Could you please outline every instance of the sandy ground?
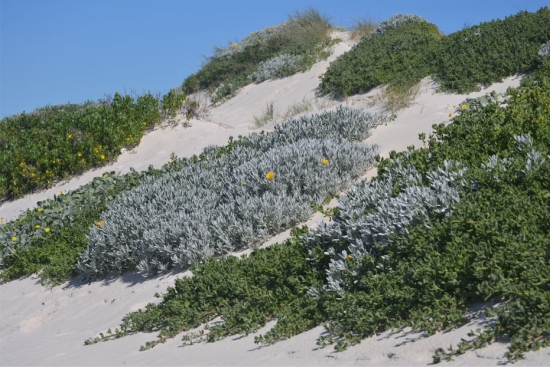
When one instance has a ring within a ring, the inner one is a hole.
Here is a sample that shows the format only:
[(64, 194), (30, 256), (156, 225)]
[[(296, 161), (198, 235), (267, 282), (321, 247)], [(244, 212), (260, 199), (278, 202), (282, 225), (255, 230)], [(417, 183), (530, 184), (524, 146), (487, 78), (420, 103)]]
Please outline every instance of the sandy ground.
[[(0, 365), (247, 365), (295, 365), (299, 366), (350, 365), (372, 366), (377, 365), (430, 365), (435, 349), (459, 342), (471, 330), (489, 321), (478, 316), (473, 318), (471, 323), (457, 330), (428, 337), (422, 333), (412, 333), (408, 330), (389, 332), (370, 338), (342, 353), (335, 353), (331, 348), (319, 349), (314, 341), (324, 332), (322, 326), (269, 347), (259, 348), (253, 341), (254, 335), (228, 338), (220, 342), (182, 346), (181, 338), (177, 337), (146, 352), (139, 352), (140, 345), (155, 338), (155, 334), (139, 334), (108, 342), (84, 347), (84, 340), (108, 329), (117, 327), (124, 315), (157, 300), (152, 296), (157, 292), (161, 293), (179, 277), (190, 274), (180, 269), (165, 275), (146, 280), (134, 273), (89, 284), (82, 284), (77, 280), (51, 288), (42, 287), (34, 276), (0, 285)], [(210, 122), (192, 120), (192, 126), (159, 128), (144, 137), (141, 144), (133, 152), (125, 152), (111, 165), (59, 184), (55, 187), (0, 206), (0, 218), (13, 219), (22, 211), (62, 190), (72, 190), (105, 171), (127, 172), (131, 166), (141, 171), (151, 165), (159, 167), (168, 161), (172, 152), (181, 157), (200, 153), (204, 146), (226, 144), (228, 137), (248, 134), (253, 123), (253, 116), (259, 116), (267, 103), (273, 102), (278, 110), (285, 112), (292, 105), (307, 100), (312, 101), (313, 109), (309, 113), (343, 104), (378, 111), (381, 106), (370, 103), (378, 90), (343, 101), (319, 100), (314, 96), (320, 79), (331, 61), (351, 48), (350, 41), (335, 45), (334, 54), (327, 60), (316, 64), (310, 71), (287, 78), (245, 87), (236, 97), (211, 111)], [(450, 121), (448, 114), (467, 97), (462, 95), (436, 94), (434, 84), (428, 78), (422, 82), (419, 94), (412, 106), (400, 112), (395, 120), (376, 129), (367, 141), (381, 145), (383, 157), (393, 150), (403, 150), (410, 145), (419, 145), (418, 134), (430, 132), (432, 124)], [(449, 365), (482, 365), (495, 366), (505, 363), (506, 344), (495, 343), (487, 347), (456, 358)], [(528, 353), (527, 359), (516, 364), (535, 366), (550, 365), (550, 349)], [(502, 93), (510, 86), (519, 86), (519, 77), (511, 77), (487, 90), (469, 95), (474, 98), (493, 90)], [(282, 241), (290, 235), (288, 230), (270, 239), (265, 245)], [(313, 228), (323, 217), (317, 214), (306, 223)], [(376, 170), (371, 170), (364, 177), (374, 176)]]

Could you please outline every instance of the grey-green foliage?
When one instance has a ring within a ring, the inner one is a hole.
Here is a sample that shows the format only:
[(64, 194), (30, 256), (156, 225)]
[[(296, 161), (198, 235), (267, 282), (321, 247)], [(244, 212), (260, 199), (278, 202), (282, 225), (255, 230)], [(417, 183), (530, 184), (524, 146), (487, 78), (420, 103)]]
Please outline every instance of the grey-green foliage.
[(550, 58), (550, 40), (542, 45), (541, 45), (540, 49), (538, 53), (540, 59), (545, 59)]
[[(466, 183), (462, 178), (465, 171), (458, 162), (445, 162), (445, 166), (427, 173), (426, 178), (429, 184), (425, 185), (422, 177), (411, 162), (396, 159), (394, 166), (379, 180), (368, 181), (364, 180), (347, 194), (339, 199), (340, 210), (331, 223), (321, 225), (311, 233), (308, 242), (312, 244), (322, 244), (325, 253), (330, 259), (327, 274), (326, 290), (344, 293), (343, 280), (348, 261), (354, 261), (364, 256), (376, 255), (376, 245), (383, 246), (388, 244), (392, 235), (406, 235), (408, 226), (415, 223), (427, 223), (428, 214), (443, 216), (450, 214), (451, 204), (460, 201), (458, 187)], [(385, 258), (379, 257), (379, 266), (383, 267)], [(319, 290), (312, 290), (312, 294), (316, 294)], [(343, 248), (338, 244), (347, 244)]]
[[(220, 255), (261, 244), (267, 237), (286, 229), (312, 215), (311, 201), (321, 203), (327, 196), (343, 190), (352, 180), (371, 167), (378, 148), (359, 141), (368, 136), (370, 129), (385, 120), (384, 116), (374, 115), (347, 108), (340, 108), (334, 111), (290, 121), (278, 127), (271, 134), (255, 134), (241, 139), (235, 147), (226, 154), (220, 156), (216, 147), (205, 148), (203, 161), (184, 167), (181, 171), (171, 172), (159, 177), (151, 177), (141, 185), (118, 198), (101, 217), (105, 224), (92, 229), (89, 235), (89, 245), (77, 267), (87, 277), (94, 277), (110, 272), (120, 272), (135, 265), (144, 274), (153, 274), (177, 265), (187, 266), (209, 256)], [(271, 171), (276, 176), (270, 181), (265, 175)], [(328, 158), (328, 165), (321, 161)]]
[[(252, 33), (240, 41), (232, 44), (228, 47), (224, 49), (216, 49), (216, 56), (220, 57), (225, 56), (231, 56), (236, 53), (240, 52), (246, 47), (255, 45), (261, 42), (265, 43), (271, 38), (275, 36), (285, 32), (285, 26), (279, 26), (275, 27), (268, 27), (258, 31)], [(289, 21), (292, 22), (293, 20)]]
[(375, 30), (370, 34), (366, 37), (365, 37), (360, 41), (362, 42), (376, 35), (381, 35), (391, 29), (397, 28), (402, 25), (407, 23), (418, 22), (427, 22), (425, 18), (415, 14), (403, 14), (399, 13), (381, 22)]
[(250, 75), (248, 78), (258, 83), (270, 79), (282, 78), (283, 77), (294, 74), (300, 70), (300, 64), (302, 61), (302, 57), (294, 55), (285, 54), (279, 55), (271, 59), (260, 63), (255, 72)]

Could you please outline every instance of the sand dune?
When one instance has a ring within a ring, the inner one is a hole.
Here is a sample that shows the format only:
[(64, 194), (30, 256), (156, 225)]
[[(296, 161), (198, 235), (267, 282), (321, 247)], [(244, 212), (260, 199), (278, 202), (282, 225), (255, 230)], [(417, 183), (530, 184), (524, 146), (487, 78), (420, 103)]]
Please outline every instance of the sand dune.
[[(134, 273), (83, 285), (77, 280), (51, 288), (42, 287), (34, 276), (0, 285), (0, 365), (261, 365), (426, 365), (431, 363), (434, 349), (455, 344), (471, 330), (488, 320), (475, 316), (471, 323), (457, 330), (428, 337), (407, 330), (383, 333), (341, 353), (335, 353), (331, 348), (319, 349), (314, 342), (324, 329), (320, 327), (269, 347), (258, 348), (253, 341), (254, 335), (243, 337), (230, 337), (220, 342), (183, 347), (180, 338), (175, 338), (146, 352), (139, 352), (140, 345), (155, 338), (155, 334), (139, 334), (108, 342), (84, 347), (83, 341), (119, 324), (124, 315), (158, 299), (153, 298), (154, 292), (162, 292), (178, 278), (189, 274), (180, 268), (168, 274), (147, 280)], [(181, 157), (199, 153), (206, 145), (226, 143), (229, 136), (250, 134), (253, 117), (259, 115), (267, 103), (273, 102), (282, 113), (294, 104), (306, 100), (315, 101), (319, 79), (333, 59), (352, 48), (348, 40), (335, 46), (333, 55), (327, 60), (317, 64), (309, 71), (286, 78), (247, 86), (234, 98), (211, 111), (211, 122), (192, 120), (192, 126), (158, 128), (146, 135), (135, 151), (123, 153), (112, 165), (85, 174), (55, 187), (0, 206), (0, 217), (10, 220), (26, 209), (62, 190), (70, 190), (86, 183), (104, 171), (126, 172), (132, 167), (141, 170), (151, 165), (158, 167), (167, 162), (172, 152)], [(381, 146), (383, 156), (387, 156), (391, 150), (403, 150), (410, 145), (419, 145), (418, 134), (430, 132), (432, 124), (449, 122), (448, 115), (467, 95), (436, 94), (434, 85), (428, 78), (421, 83), (420, 92), (412, 106), (399, 112), (396, 120), (377, 128), (368, 140)], [(448, 365), (498, 365), (504, 363), (505, 344), (496, 343), (488, 347), (456, 358)], [(372, 105), (371, 101), (378, 91), (374, 90), (364, 95), (356, 96), (345, 101), (320, 100), (309, 113), (343, 104), (379, 112), (380, 105)], [(550, 365), (550, 352), (548, 348), (527, 355), (518, 365)], [(520, 77), (511, 77), (469, 97), (476, 97), (493, 90), (502, 93), (510, 86), (518, 86)], [(266, 245), (283, 240), (289, 236), (287, 231), (269, 240)], [(322, 218), (318, 214), (306, 223), (312, 227)], [(365, 177), (374, 175), (372, 170)]]

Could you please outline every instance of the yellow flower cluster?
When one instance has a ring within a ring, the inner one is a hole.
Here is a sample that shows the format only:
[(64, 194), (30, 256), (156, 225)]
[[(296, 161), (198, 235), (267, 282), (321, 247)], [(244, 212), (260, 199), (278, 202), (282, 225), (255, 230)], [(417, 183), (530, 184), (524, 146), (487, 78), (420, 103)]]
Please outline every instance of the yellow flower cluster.
[(271, 180), (275, 177), (275, 173), (271, 171), (267, 173), (265, 177), (269, 180)]

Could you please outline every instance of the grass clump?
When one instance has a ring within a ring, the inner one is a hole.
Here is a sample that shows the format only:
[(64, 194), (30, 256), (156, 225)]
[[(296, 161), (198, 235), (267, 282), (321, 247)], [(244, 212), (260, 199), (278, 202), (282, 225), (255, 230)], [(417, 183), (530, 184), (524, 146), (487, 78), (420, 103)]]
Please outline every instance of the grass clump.
[(217, 103), (235, 94), (237, 90), (255, 80), (261, 81), (270, 78), (287, 76), (299, 71), (305, 71), (321, 58), (329, 56), (325, 48), (332, 44), (328, 32), (331, 26), (327, 18), (322, 16), (314, 8), (309, 8), (302, 12), (297, 12), (284, 23), (276, 27), (270, 27), (254, 33), (237, 43), (233, 43), (225, 49), (218, 49), (215, 55), (209, 58), (198, 72), (188, 77), (183, 83), (182, 88), (183, 92), (189, 94), (204, 90), (212, 91), (212, 102)]
[(253, 118), (255, 127), (259, 128), (268, 124), (275, 121), (277, 117), (277, 115), (274, 108), (274, 102), (271, 102), (266, 104), (266, 109), (262, 112), (261, 116), (254, 116)]
[(97, 103), (71, 104), (45, 107), (28, 114), (24, 113), (2, 119), (0, 134), (0, 201), (21, 197), (30, 192), (49, 187), (57, 180), (66, 178), (94, 167), (102, 166), (118, 155), (122, 147), (131, 148), (138, 144), (146, 129), (156, 124), (160, 118), (157, 99), (150, 94), (146, 94), (135, 99), (129, 96), (123, 96), (117, 93), (112, 99)]
[(544, 7), (535, 12), (522, 11), (503, 20), (495, 20), (467, 28), (451, 34), (444, 39), (437, 60), (437, 70), (434, 74), (435, 80), (439, 82), (443, 91), (465, 93), (478, 90), (495, 82), (499, 82), (505, 77), (530, 70), (535, 66), (541, 45), (550, 40), (550, 11), (549, 7)]
[(395, 16), (396, 21), (389, 20), (381, 24), (380, 31), (376, 31), (364, 39), (349, 52), (345, 54), (332, 63), (322, 79), (320, 87), (323, 93), (334, 93), (345, 96), (365, 92), (375, 87), (383, 84), (404, 85), (410, 88), (431, 72), (432, 58), (438, 47), (442, 36), (437, 26), (420, 19), (414, 18), (403, 21), (400, 16)]
[(377, 28), (379, 24), (373, 19), (369, 17), (362, 18), (353, 20), (353, 25), (351, 29), (351, 38), (354, 40), (359, 40), (373, 33)]
[[(292, 240), (266, 249), (256, 249), (250, 257), (240, 261), (234, 258), (207, 261), (193, 268), (194, 277), (181, 279), (163, 295), (160, 303), (126, 315), (119, 329), (88, 340), (87, 344), (140, 332), (160, 331), (159, 338), (141, 348), (147, 349), (178, 334), (221, 316), (222, 322), (203, 331), (204, 340), (214, 341), (233, 334), (249, 334), (275, 318), (278, 324), (255, 341), (267, 345), (288, 338), (322, 323), (328, 330), (317, 342), (322, 346), (334, 344), (337, 350), (342, 350), (380, 332), (407, 327), (432, 333), (464, 325), (467, 321), (466, 313), (470, 305), (488, 301), (485, 314), (493, 319), (483, 329), (473, 332), (455, 348), (436, 350), (432, 360), (436, 363), (485, 345), (504, 335), (512, 339), (506, 357), (511, 360), (523, 359), (524, 352), (550, 346), (550, 237), (550, 192), (547, 184), (550, 179), (550, 78), (550, 62), (546, 61), (520, 88), (510, 91), (504, 105), (497, 98), (466, 101), (452, 124), (435, 125), (426, 147), (393, 154), (381, 162), (377, 179), (364, 183), (341, 199), (341, 206), (329, 224), (309, 233), (297, 232)], [(183, 336), (185, 342), (200, 339), (201, 333)]]

